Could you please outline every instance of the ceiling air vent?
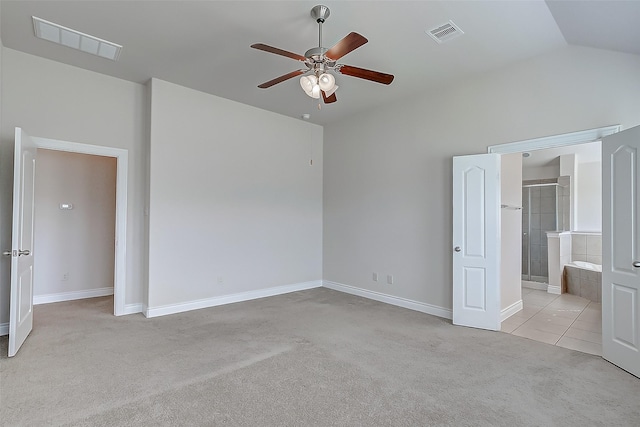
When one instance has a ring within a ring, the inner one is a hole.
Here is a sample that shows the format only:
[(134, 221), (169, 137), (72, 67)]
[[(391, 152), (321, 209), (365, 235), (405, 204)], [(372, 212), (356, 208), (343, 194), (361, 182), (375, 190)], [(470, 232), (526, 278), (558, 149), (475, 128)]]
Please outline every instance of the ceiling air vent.
[(36, 37), (59, 44), (108, 59), (113, 60), (117, 60), (122, 49), (122, 46), (66, 27), (32, 16), (34, 26), (34, 30)]
[(426, 31), (435, 41), (439, 43), (443, 43), (464, 34), (464, 32), (450, 20), (448, 22), (430, 30)]

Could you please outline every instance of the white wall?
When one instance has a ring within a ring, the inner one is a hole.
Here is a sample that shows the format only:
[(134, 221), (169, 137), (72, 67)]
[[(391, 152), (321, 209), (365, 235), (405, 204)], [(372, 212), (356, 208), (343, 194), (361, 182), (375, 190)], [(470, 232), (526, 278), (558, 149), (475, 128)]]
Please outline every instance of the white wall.
[[(40, 149), (38, 153), (35, 190), (35, 231), (34, 254), (35, 271), (34, 278), (34, 296), (36, 300), (41, 296), (114, 287), (114, 256), (116, 176), (116, 158)], [(60, 203), (72, 203), (73, 210), (60, 210)]]
[[(29, 135), (74, 142), (127, 149), (129, 153), (128, 206), (126, 288), (126, 304), (142, 303), (144, 232), (144, 200), (146, 191), (144, 186), (145, 124), (144, 108), (145, 96), (145, 86), (26, 54), (3, 47), (2, 76), (2, 120), (0, 138), (0, 233), (0, 248), (10, 248), (11, 210), (14, 128), (20, 125)], [(0, 323), (8, 322), (10, 269), (9, 259), (4, 256), (0, 262)]]
[(577, 196), (577, 205), (576, 209), (577, 219), (576, 231), (602, 231), (602, 182), (601, 175), (602, 173), (601, 162), (590, 162), (588, 163), (578, 163), (577, 167), (578, 169), (576, 186)]
[[(152, 79), (151, 86), (149, 269), (149, 309), (170, 306), (237, 293), (318, 280), (322, 279), (322, 127), (158, 80)], [(313, 152), (313, 167), (309, 162)]]
[(501, 209), (501, 309), (503, 310), (521, 301), (522, 247), (522, 209), (509, 209), (522, 207), (522, 157), (520, 153), (501, 155), (501, 204), (509, 207)]
[(524, 181), (529, 180), (548, 179), (555, 178), (559, 177), (560, 166), (558, 165), (545, 166), (535, 167), (527, 167), (523, 168), (522, 174), (522, 178)]
[[(324, 279), (446, 308), (452, 307), (452, 156), (487, 152), (487, 146), (621, 123), (625, 129), (640, 123), (640, 56), (578, 47), (567, 48), (464, 81), (436, 92), (416, 94), (414, 98), (361, 113), (325, 127), (324, 214)], [(387, 285), (371, 281), (371, 271), (395, 275), (395, 285)], [(386, 91), (394, 89), (371, 85), (383, 101)]]

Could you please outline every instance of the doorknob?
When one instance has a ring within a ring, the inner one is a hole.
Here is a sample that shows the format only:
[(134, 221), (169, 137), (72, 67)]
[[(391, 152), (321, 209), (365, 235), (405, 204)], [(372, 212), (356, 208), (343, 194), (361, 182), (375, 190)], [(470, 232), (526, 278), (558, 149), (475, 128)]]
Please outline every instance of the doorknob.
[(22, 255), (26, 256), (30, 255), (30, 250), (19, 250), (18, 252), (18, 256), (24, 256)]
[(640, 268), (640, 261), (635, 261), (632, 263), (633, 267), (638, 268)]
[(455, 252), (460, 252), (461, 250), (462, 249), (458, 246), (457, 245), (454, 249)]
[(5, 251), (1, 254), (4, 256), (10, 256), (12, 255), (12, 251)]

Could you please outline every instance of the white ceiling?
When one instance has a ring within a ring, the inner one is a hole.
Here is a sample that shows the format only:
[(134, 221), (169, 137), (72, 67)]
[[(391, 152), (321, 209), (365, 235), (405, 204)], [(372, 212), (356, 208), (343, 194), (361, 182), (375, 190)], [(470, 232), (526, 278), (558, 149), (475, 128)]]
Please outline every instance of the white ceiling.
[[(324, 47), (330, 47), (352, 30), (369, 38), (369, 43), (342, 58), (339, 62), (396, 75), (394, 82), (388, 86), (341, 75), (337, 76), (338, 102), (318, 110), (316, 101), (306, 96), (295, 78), (267, 89), (259, 89), (256, 85), (300, 68), (297, 61), (249, 48), (251, 44), (260, 42), (300, 54), (317, 45), (317, 26), (308, 11), (320, 1), (54, 1), (1, 0), (0, 4), (2, 40), (4, 46), (57, 61), (140, 83), (154, 77), (275, 112), (298, 118), (304, 113), (311, 113), (311, 122), (325, 124), (351, 114), (422, 93), (479, 73), (483, 73), (565, 46), (569, 43), (639, 53), (640, 1), (613, 2), (607, 1), (568, 2), (521, 1), (324, 1), (332, 11), (323, 29)], [(119, 61), (113, 62), (35, 38), (31, 19), (32, 15), (124, 46)], [(427, 36), (426, 31), (452, 19), (466, 34), (441, 46)], [(597, 18), (606, 20), (605, 29), (598, 26)]]

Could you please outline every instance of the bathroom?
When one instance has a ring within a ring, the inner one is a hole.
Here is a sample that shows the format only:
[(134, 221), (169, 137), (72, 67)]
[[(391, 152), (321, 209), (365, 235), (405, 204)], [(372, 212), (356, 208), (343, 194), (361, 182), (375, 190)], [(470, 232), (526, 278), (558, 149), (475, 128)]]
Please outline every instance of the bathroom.
[(602, 240), (601, 236), (602, 220), (600, 142), (595, 142), (559, 149), (541, 150), (523, 154), (522, 241), (522, 286), (526, 288), (544, 290), (554, 294), (567, 293), (576, 295), (600, 303), (601, 285), (595, 286), (601, 273), (602, 257)]
[(522, 154), (522, 254), (521, 275), (523, 309), (503, 323), (502, 331), (516, 335), (593, 354), (601, 354), (601, 289), (602, 241), (601, 160), (600, 141), (566, 147), (533, 151)]

